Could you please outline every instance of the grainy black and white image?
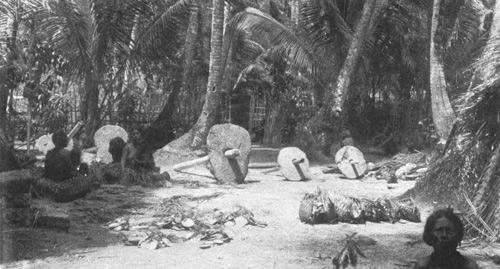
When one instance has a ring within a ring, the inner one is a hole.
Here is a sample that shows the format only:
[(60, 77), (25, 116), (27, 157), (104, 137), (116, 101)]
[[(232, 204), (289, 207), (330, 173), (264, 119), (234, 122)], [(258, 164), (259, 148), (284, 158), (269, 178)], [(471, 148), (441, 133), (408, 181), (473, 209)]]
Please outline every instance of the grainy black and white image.
[(500, 1), (489, 0), (1, 0), (0, 5), (0, 268), (67, 269), (117, 268), (242, 269), (491, 269), (500, 267)]

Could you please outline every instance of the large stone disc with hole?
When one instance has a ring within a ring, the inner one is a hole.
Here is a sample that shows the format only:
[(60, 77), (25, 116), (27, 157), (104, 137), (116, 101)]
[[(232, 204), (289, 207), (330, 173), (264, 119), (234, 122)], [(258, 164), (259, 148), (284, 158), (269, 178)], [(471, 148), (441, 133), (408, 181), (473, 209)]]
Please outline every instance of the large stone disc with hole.
[(280, 165), (281, 171), (284, 177), (289, 180), (294, 181), (298, 181), (307, 179), (311, 179), (309, 172), (309, 162), (306, 155), (303, 151), (296, 147), (287, 147), (280, 150), (277, 159), (278, 164)]
[[(35, 148), (39, 151), (46, 155), (48, 151), (54, 148), (55, 148), (55, 146), (52, 141), (52, 134), (48, 134), (40, 137), (35, 141)], [(68, 142), (68, 147), (67, 145), (66, 149), (71, 150), (73, 147), (73, 141), (71, 138)]]
[(363, 154), (360, 150), (355, 147), (351, 146), (345, 146), (338, 151), (335, 156), (335, 161), (337, 164), (339, 169), (347, 178), (354, 179), (359, 178), (364, 175), (367, 169), (367, 165)]
[(97, 149), (96, 161), (102, 162), (107, 164), (112, 162), (112, 157), (109, 151), (109, 144), (110, 140), (116, 137), (121, 137), (126, 143), (128, 140), (128, 134), (124, 129), (119, 126), (115, 125), (105, 125), (96, 131), (94, 135), (94, 142)]
[[(251, 149), (251, 141), (250, 136), (247, 130), (239, 126), (231, 124), (221, 124), (219, 125), (214, 125), (210, 130), (207, 139), (207, 145), (209, 152), (209, 170), (216, 179), (218, 181), (226, 183), (243, 183), (248, 172), (249, 157)], [(239, 149), (240, 155), (233, 158), (227, 158), (224, 153), (231, 149)]]

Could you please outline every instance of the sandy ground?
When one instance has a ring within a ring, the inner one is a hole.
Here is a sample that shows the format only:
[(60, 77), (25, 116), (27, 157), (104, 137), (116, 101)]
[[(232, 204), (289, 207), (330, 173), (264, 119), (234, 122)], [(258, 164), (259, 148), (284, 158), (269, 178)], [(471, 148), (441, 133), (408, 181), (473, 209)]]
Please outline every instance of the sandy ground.
[[(342, 249), (345, 235), (356, 233), (361, 236), (359, 244), (366, 257), (359, 259), (358, 268), (412, 268), (415, 260), (431, 252), (431, 248), (420, 239), (424, 224), (401, 221), (396, 223), (332, 224), (311, 225), (300, 222), (298, 215), (299, 204), (306, 193), (314, 192), (318, 187), (351, 196), (370, 198), (398, 196), (414, 185), (414, 181), (402, 181), (390, 190), (386, 182), (374, 179), (354, 180), (343, 179), (340, 174), (323, 174), (324, 165), (312, 163), (310, 170), (314, 179), (299, 182), (287, 181), (279, 173), (263, 174), (257, 169), (250, 169), (244, 184), (233, 186), (216, 184), (207, 169), (202, 166), (191, 168), (182, 173), (170, 171), (173, 184), (172, 188), (150, 189), (141, 189), (134, 198), (144, 201), (132, 208), (127, 215), (133, 224), (150, 219), (156, 207), (163, 199), (178, 195), (190, 195), (197, 198), (214, 194), (215, 198), (198, 201), (195, 205), (200, 211), (233, 211), (236, 206), (242, 206), (253, 212), (255, 219), (268, 225), (261, 227), (237, 223), (226, 227), (234, 239), (229, 242), (204, 249), (200, 248), (201, 242), (197, 239), (179, 243), (170, 243), (168, 247), (153, 250), (124, 245), (120, 234), (144, 236), (145, 231), (113, 231), (103, 228), (101, 223), (94, 223), (71, 209), (81, 201), (57, 205), (68, 211), (73, 221), (68, 232), (45, 229), (12, 227), (3, 231), (3, 263), (0, 268), (214, 268), (333, 268), (331, 258)], [(499, 268), (488, 256), (500, 251), (477, 240), (466, 241), (460, 251), (476, 259), (482, 268)], [(251, 162), (272, 162), (279, 150), (273, 149), (266, 150), (257, 148)], [(428, 210), (422, 209), (422, 220), (429, 214)], [(373, 239), (377, 243), (369, 242), (365, 237)], [(161, 230), (167, 234), (172, 231)]]

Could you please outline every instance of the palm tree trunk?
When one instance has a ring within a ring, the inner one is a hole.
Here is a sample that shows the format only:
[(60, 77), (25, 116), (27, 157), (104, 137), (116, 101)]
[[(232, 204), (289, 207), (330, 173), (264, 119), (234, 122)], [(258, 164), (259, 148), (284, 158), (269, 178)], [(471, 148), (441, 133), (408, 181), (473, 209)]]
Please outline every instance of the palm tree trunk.
[(291, 0), (291, 5), (290, 3), (291, 8), (291, 12), (290, 16), (292, 21), (296, 24), (300, 23), (299, 22), (300, 12), (300, 7), (301, 1), (299, 0)]
[(193, 133), (193, 138), (191, 143), (191, 147), (196, 149), (203, 145), (206, 141), (209, 129), (216, 123), (220, 101), (220, 81), (223, 32), (224, 12), (224, 0), (213, 0), (212, 26), (211, 39), (210, 66), (208, 83), (204, 106), (196, 124), (192, 128), (189, 133)]
[(373, 17), (374, 13), (385, 1), (365, 1), (361, 18), (356, 27), (356, 31), (355, 32), (349, 48), (348, 54), (346, 58), (337, 80), (336, 85), (327, 101), (333, 105), (324, 106), (326, 110), (332, 109), (330, 111), (323, 111), (327, 114), (330, 112), (339, 113), (342, 111), (346, 96), (350, 83), (352, 77), (356, 71), (362, 55), (362, 51), (366, 41), (373, 27), (371, 26), (377, 21)]
[(184, 53), (183, 72), (180, 87), (173, 87), (168, 98), (167, 102), (156, 119), (146, 131), (146, 135), (149, 142), (149, 146), (152, 150), (156, 150), (166, 145), (175, 139), (175, 135), (173, 121), (173, 116), (175, 112), (177, 99), (178, 99), (180, 94), (183, 94), (186, 100), (183, 105), (188, 107), (188, 102), (192, 101), (190, 97), (194, 96), (193, 91), (197, 89), (193, 88), (194, 80), (193, 82), (192, 72), (194, 65), (194, 58), (196, 50), (196, 41), (198, 37), (199, 27), (199, 9), (193, 9), (190, 13), (190, 17), (184, 45), (185, 50)]
[(1, 69), (0, 67), (0, 128), (4, 128), (6, 121), (7, 123), (7, 106), (9, 93), (9, 89), (7, 85), (8, 76), (8, 72), (6, 67), (2, 67)]
[(199, 25), (199, 10), (198, 9), (190, 11), (190, 17), (184, 45), (184, 51), (183, 76), (182, 81), (181, 88), (188, 96), (187, 92), (194, 90), (191, 88), (193, 84), (192, 72), (194, 65), (194, 58), (196, 50), (196, 41), (198, 37)]
[(432, 116), (435, 126), (437, 134), (439, 135), (441, 139), (447, 139), (453, 124), (455, 117), (455, 115), (446, 90), (446, 83), (440, 50), (435, 42), (436, 32), (439, 21), (439, 12), (441, 0), (434, 0), (431, 27), (430, 50), (430, 82), (431, 98)]
[(269, 103), (266, 114), (266, 121), (263, 140), (263, 145), (273, 146), (277, 146), (281, 144), (282, 138), (282, 131), (285, 125), (286, 117), (285, 113), (286, 111), (285, 106), (282, 102), (279, 101), (275, 102), (267, 102)]
[[(99, 117), (99, 89), (98, 84), (92, 72), (89, 72), (86, 77), (85, 82), (85, 87), (84, 91), (85, 93), (82, 99), (81, 105), (82, 119), (85, 123), (85, 129), (87, 137), (92, 137), (97, 129), (98, 125)], [(84, 146), (90, 146), (89, 144)]]

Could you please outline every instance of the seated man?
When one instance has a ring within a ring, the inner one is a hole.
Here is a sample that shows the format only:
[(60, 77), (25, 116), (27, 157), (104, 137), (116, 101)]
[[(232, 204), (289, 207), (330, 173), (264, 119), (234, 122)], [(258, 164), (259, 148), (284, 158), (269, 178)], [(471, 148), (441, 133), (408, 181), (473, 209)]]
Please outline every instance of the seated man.
[(77, 199), (83, 197), (93, 189), (94, 183), (91, 177), (88, 177), (78, 172), (78, 168), (81, 154), (78, 140), (74, 140), (73, 149), (69, 150), (65, 148), (68, 144), (68, 139), (66, 135), (63, 131), (57, 131), (52, 136), (52, 140), (55, 146), (55, 148), (47, 152), (43, 177), (35, 183), (35, 187), (40, 194), (50, 196), (57, 202), (69, 202)]
[(152, 187), (153, 186), (168, 186), (170, 178), (169, 174), (166, 172), (160, 174), (159, 169), (155, 165), (153, 154), (150, 150), (147, 149), (147, 142), (144, 138), (144, 130), (138, 126), (132, 129), (130, 137), (130, 142), (124, 146), (121, 158), (121, 166), (123, 173), (122, 183), (126, 185), (139, 185)]
[(114, 138), (110, 140), (109, 144), (109, 148), (108, 150), (112, 156), (112, 163), (120, 163), (122, 158), (123, 148), (125, 147), (126, 143), (122, 138), (117, 136), (117, 137)]
[(423, 235), (423, 241), (434, 248), (434, 252), (430, 255), (425, 257), (418, 261), (414, 268), (417, 269), (478, 269), (479, 267), (475, 261), (460, 254), (457, 250), (457, 248), (463, 238), (464, 232), (463, 224), (456, 214), (453, 213), (453, 209), (449, 208), (445, 209), (441, 209), (436, 211), (429, 216), (426, 222)]
[(136, 170), (154, 170), (155, 166), (153, 157), (152, 153), (147, 150), (146, 149), (145, 141), (143, 136), (144, 130), (139, 127), (133, 128), (131, 133), (130, 142), (123, 148), (123, 152), (121, 158), (121, 164), (123, 169), (130, 168)]
[(109, 184), (114, 184), (120, 181), (123, 175), (122, 171), (121, 162), (123, 150), (126, 144), (126, 142), (120, 137), (116, 137), (111, 139), (109, 143), (109, 148), (108, 150), (112, 157), (112, 163), (107, 164), (102, 167), (102, 181)]
[(75, 144), (71, 151), (66, 148), (68, 144), (68, 139), (66, 135), (63, 131), (56, 131), (52, 136), (52, 140), (55, 146), (56, 147), (48, 151), (46, 157), (44, 173), (44, 177), (53, 181), (58, 182), (62, 182), (72, 178), (78, 176), (78, 169), (80, 158), (80, 154), (79, 146)]

